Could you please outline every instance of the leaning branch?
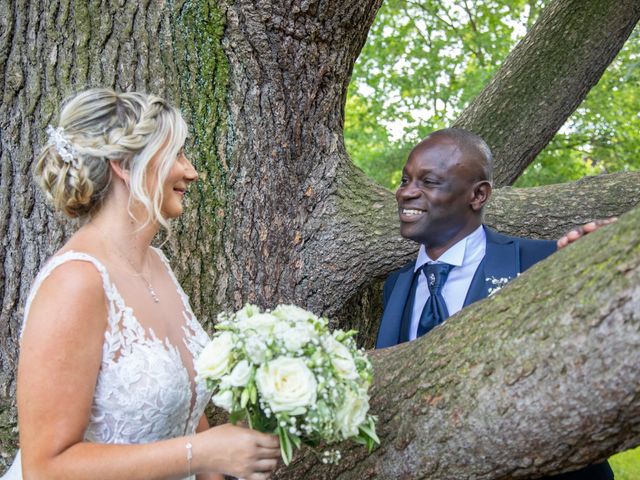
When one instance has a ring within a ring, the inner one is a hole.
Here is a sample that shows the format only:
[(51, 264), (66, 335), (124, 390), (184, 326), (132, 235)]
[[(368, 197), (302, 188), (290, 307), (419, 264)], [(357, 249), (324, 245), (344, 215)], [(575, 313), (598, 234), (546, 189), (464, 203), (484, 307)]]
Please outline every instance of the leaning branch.
[(479, 133), (490, 144), (496, 159), (495, 181), (500, 186), (512, 184), (551, 139), (600, 78), (624, 44), (640, 17), (640, 3), (634, 0), (557, 0), (547, 7), (526, 36), (511, 52), (496, 75), (481, 93), (461, 115), (454, 125)]
[(322, 465), (313, 454), (303, 454), (277, 478), (323, 478), (486, 479), (529, 478), (577, 469), (640, 443), (640, 236), (640, 208), (636, 208), (611, 226), (605, 227), (541, 262), (493, 296), (458, 314), (420, 340), (374, 353), (375, 380), (371, 405), (378, 417), (381, 446), (370, 455), (360, 446), (342, 445), (343, 459), (339, 466)]

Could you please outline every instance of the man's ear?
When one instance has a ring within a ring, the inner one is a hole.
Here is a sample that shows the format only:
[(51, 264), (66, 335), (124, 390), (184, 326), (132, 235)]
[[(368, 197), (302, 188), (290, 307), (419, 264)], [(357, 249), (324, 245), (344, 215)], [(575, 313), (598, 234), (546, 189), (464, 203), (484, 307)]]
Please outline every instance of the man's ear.
[(114, 175), (119, 178), (128, 186), (130, 179), (130, 173), (128, 168), (126, 168), (124, 160), (109, 160), (110, 166)]
[(488, 181), (484, 180), (476, 183), (473, 188), (473, 196), (472, 200), (470, 204), (472, 209), (475, 211), (481, 211), (483, 207), (487, 202), (491, 196), (492, 188), (492, 184)]

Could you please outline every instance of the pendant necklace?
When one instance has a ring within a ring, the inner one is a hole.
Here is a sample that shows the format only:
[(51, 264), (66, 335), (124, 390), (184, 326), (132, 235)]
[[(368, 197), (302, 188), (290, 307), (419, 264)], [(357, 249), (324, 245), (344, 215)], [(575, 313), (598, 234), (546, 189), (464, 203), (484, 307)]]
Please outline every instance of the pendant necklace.
[[(134, 272), (133, 275), (139, 277), (143, 280), (144, 284), (153, 300), (156, 304), (160, 303), (160, 299), (158, 296), (149, 279), (146, 278), (143, 272), (143, 267), (139, 272), (133, 263), (129, 258), (119, 251), (114, 251), (108, 248), (106, 249), (115, 253), (126, 261)], [(100, 232), (102, 236), (101, 240), (104, 246), (106, 247), (104, 240), (109, 237), (103, 232), (101, 228), (94, 223), (91, 224)], [(115, 244), (113, 240), (109, 239), (109, 242)]]
[(161, 302), (155, 291), (152, 285), (148, 279), (144, 275), (142, 271), (138, 272), (132, 262), (125, 256), (121, 255), (129, 264), (134, 271), (136, 275), (140, 277), (143, 281), (150, 295), (153, 299), (156, 304)]

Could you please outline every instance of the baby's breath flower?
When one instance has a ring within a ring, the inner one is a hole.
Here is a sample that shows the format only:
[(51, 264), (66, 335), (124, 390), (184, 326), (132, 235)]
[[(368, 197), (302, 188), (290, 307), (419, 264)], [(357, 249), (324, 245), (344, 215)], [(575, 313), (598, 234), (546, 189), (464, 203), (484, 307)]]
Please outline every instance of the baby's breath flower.
[[(218, 378), (202, 375), (207, 385), (218, 389), (214, 394), (219, 401), (223, 391), (231, 402), (223, 402), (238, 419), (251, 415), (253, 423), (276, 425), (271, 432), (289, 436), (294, 444), (321, 440), (327, 444), (344, 439), (345, 435), (343, 424), (350, 424), (350, 432), (354, 432), (364, 412), (369, 429), (373, 427), (375, 419), (355, 402), (368, 402), (367, 390), (372, 380), (372, 367), (363, 348), (356, 345), (353, 331), (329, 330), (329, 321), (295, 306), (279, 306), (272, 311), (262, 311), (256, 306), (248, 305), (234, 314), (219, 313), (216, 338), (224, 332), (232, 338), (229, 364), (217, 374)], [(297, 375), (305, 371), (309, 382), (298, 382), (310, 396), (301, 398), (297, 406), (279, 391), (287, 383), (272, 382), (274, 376), (264, 372), (279, 366), (278, 375)], [(323, 463), (337, 463), (341, 457), (339, 450), (328, 450), (322, 457)], [(353, 436), (371, 443), (371, 437), (357, 432)], [(294, 363), (300, 366), (287, 371)], [(345, 404), (352, 407), (345, 411)], [(271, 419), (266, 422), (260, 419)]]

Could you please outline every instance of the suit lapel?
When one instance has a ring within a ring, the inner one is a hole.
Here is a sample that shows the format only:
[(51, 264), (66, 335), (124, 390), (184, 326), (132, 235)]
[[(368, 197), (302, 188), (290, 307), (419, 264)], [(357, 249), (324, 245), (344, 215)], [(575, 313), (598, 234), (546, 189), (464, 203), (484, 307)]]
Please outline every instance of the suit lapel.
[(403, 325), (403, 315), (410, 291), (414, 274), (414, 269), (410, 268), (405, 271), (400, 273), (390, 296), (389, 302), (384, 311), (381, 323), (381, 330), (378, 336), (379, 340), (375, 348), (382, 348), (395, 345), (399, 343)]
[[(486, 249), (485, 256), (478, 268), (473, 278), (464, 302), (465, 307), (488, 296), (490, 289), (494, 289), (498, 286), (504, 286), (505, 280), (509, 281), (516, 277), (520, 270), (519, 253), (519, 247), (517, 239), (500, 234), (490, 229), (485, 226), (486, 242)], [(492, 283), (494, 279), (498, 284)]]
[(468, 291), (463, 304), (463, 308), (473, 303), (486, 297), (487, 296), (486, 277), (484, 271), (484, 267), (485, 259), (483, 259), (479, 265), (473, 277)]

